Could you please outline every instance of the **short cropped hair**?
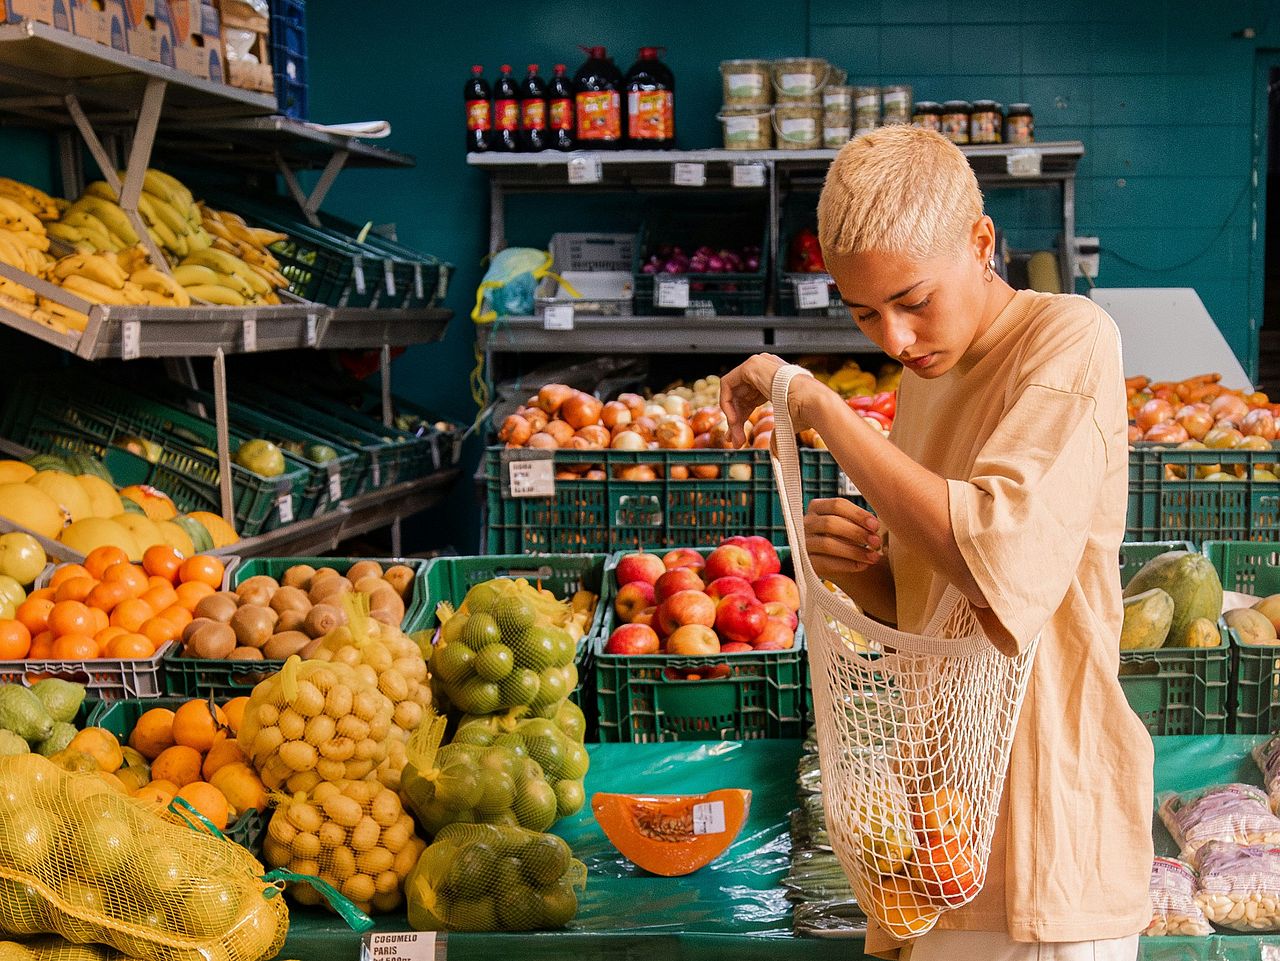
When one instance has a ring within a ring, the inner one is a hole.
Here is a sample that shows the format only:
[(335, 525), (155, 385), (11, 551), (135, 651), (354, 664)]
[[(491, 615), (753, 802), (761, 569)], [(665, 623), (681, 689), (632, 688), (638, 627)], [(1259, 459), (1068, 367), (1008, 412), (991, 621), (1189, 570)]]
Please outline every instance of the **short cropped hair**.
[(972, 226), (983, 214), (983, 202), (976, 176), (962, 152), (954, 144), (936, 132), (905, 125), (891, 125), (860, 135), (842, 148), (829, 169), (817, 207), (820, 245), (826, 254), (880, 251), (922, 259), (957, 252), (967, 243)]

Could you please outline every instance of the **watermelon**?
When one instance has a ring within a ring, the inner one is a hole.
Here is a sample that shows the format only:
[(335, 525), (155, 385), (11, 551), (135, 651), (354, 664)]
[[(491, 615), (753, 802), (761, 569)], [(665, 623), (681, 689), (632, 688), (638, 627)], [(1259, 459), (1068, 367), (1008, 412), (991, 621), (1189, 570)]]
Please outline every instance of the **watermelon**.
[(173, 519), (173, 523), (177, 524), (190, 538), (196, 553), (201, 553), (212, 550), (215, 546), (212, 537), (206, 528), (197, 520), (186, 515), (181, 515)]
[(70, 471), (64, 458), (54, 454), (43, 453), (33, 456), (25, 462), (37, 472), (46, 471), (57, 471), (65, 473), (75, 473)]
[(86, 474), (95, 476), (109, 483), (115, 484), (110, 473), (101, 461), (91, 455), (79, 453), (69, 455), (65, 458), (69, 472), (77, 475)]

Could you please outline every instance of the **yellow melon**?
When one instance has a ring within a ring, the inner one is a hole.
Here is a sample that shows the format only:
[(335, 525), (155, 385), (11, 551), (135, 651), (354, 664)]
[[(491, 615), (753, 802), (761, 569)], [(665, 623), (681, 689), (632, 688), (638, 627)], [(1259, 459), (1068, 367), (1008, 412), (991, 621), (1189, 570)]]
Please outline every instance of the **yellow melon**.
[(54, 498), (38, 487), (24, 483), (0, 484), (0, 516), (48, 538), (55, 539), (68, 521), (68, 517)]
[(239, 536), (231, 524), (218, 515), (204, 511), (192, 511), (187, 515), (200, 523), (208, 531), (216, 549), (229, 546), (239, 541)]
[(188, 534), (174, 521), (155, 521), (156, 528), (158, 528), (165, 543), (179, 551), (185, 557), (191, 557), (195, 552), (193, 542)]
[(137, 547), (138, 554), (136, 558), (131, 554), (130, 561), (141, 560), (142, 554), (152, 546), (166, 543), (156, 523), (145, 516), (127, 513), (122, 513), (111, 519), (124, 528), (132, 535)]
[(141, 558), (141, 553), (131, 532), (122, 525), (111, 519), (92, 517), (74, 522), (63, 531), (60, 539), (62, 543), (74, 550), (86, 555), (96, 548), (103, 546), (117, 546), (126, 552), (130, 559)]
[(166, 520), (172, 520), (178, 513), (174, 504), (167, 494), (153, 487), (146, 485), (132, 485), (121, 489), (120, 495), (133, 501), (141, 507), (148, 518), (155, 521)]
[(72, 475), (59, 471), (40, 471), (24, 482), (43, 491), (59, 504), (65, 514), (74, 522), (94, 515), (91, 500), (85, 490)]
[(23, 462), (14, 460), (0, 460), (0, 484), (17, 483), (24, 482), (36, 473), (33, 467)]
[(76, 481), (85, 491), (90, 500), (93, 517), (100, 518), (110, 518), (124, 512), (123, 504), (119, 495), (111, 484), (99, 477), (89, 474), (76, 476)]

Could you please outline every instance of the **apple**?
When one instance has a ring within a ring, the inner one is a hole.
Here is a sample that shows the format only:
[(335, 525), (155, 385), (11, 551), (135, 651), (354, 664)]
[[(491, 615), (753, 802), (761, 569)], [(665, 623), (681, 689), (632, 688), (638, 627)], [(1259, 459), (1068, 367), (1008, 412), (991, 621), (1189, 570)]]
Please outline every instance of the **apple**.
[(729, 642), (727, 643), (722, 643), (720, 649), (721, 653), (731, 653), (750, 652), (754, 650), (753, 645), (737, 642)]
[(672, 635), (679, 627), (696, 624), (710, 628), (716, 624), (716, 603), (700, 591), (689, 590), (678, 593), (659, 604), (654, 618), (663, 634)]
[(798, 587), (792, 579), (782, 574), (768, 574), (754, 581), (752, 587), (757, 597), (764, 603), (778, 602), (783, 604), (792, 611), (797, 611), (801, 608)]
[(706, 586), (705, 592), (717, 602), (732, 594), (739, 594), (754, 598), (756, 597), (749, 582), (743, 578), (731, 575), (716, 579)]
[(783, 623), (794, 632), (798, 627), (799, 621), (798, 614), (781, 602), (774, 601), (764, 604), (766, 613), (770, 619), (777, 620)]
[(703, 591), (704, 583), (696, 571), (689, 568), (677, 568), (665, 572), (657, 580), (654, 587), (656, 601), (660, 603), (680, 592), (687, 591)]
[(715, 632), (708, 626), (700, 624), (687, 624), (680, 627), (666, 640), (666, 653), (685, 655), (711, 655), (720, 652), (720, 642)]
[(708, 556), (703, 574), (708, 581), (713, 581), (726, 576), (737, 576), (749, 581), (754, 581), (756, 577), (756, 563), (754, 557), (748, 548), (730, 544), (726, 544), (717, 548)]
[(634, 616), (630, 623), (646, 625), (656, 628), (653, 622), (656, 614), (657, 606), (650, 606), (645, 608)]
[(644, 581), (634, 581), (624, 584), (619, 589), (614, 604), (615, 611), (622, 620), (628, 623), (635, 623), (638, 614), (646, 608), (655, 606), (655, 589), (654, 585)]
[(690, 568), (696, 571), (703, 570), (705, 562), (701, 554), (696, 550), (689, 548), (679, 548), (668, 552), (663, 557), (663, 563), (668, 571), (680, 568)]
[(758, 575), (762, 576), (781, 573), (781, 562), (775, 547), (767, 538), (757, 535), (746, 538), (748, 548), (756, 559)]
[(645, 655), (659, 653), (660, 643), (657, 633), (650, 627), (642, 624), (626, 624), (614, 630), (605, 645), (605, 653), (617, 655)]
[(620, 560), (615, 570), (616, 583), (620, 586), (637, 581), (642, 581), (653, 585), (666, 570), (661, 558), (654, 554), (642, 553), (624, 555)]
[(795, 632), (779, 619), (766, 618), (766, 623), (752, 642), (753, 648), (757, 650), (780, 650), (791, 649), (795, 642)]
[(47, 564), (46, 552), (34, 536), (23, 532), (10, 532), (0, 536), (0, 573), (11, 577), (23, 585), (31, 585)]
[(768, 617), (762, 604), (758, 600), (740, 594), (726, 596), (716, 609), (715, 626), (718, 634), (726, 641), (745, 643), (752, 643), (767, 623)]

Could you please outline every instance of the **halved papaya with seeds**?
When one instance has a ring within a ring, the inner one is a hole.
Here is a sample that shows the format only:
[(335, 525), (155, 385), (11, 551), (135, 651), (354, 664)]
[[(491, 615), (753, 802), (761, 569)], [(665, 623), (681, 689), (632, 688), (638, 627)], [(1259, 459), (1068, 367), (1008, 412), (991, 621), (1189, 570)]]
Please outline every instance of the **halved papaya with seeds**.
[(624, 856), (643, 869), (657, 875), (671, 877), (688, 875), (711, 863), (728, 849), (744, 827), (750, 808), (751, 790), (723, 789), (700, 795), (636, 795), (597, 793), (592, 798), (593, 812), (605, 835)]

